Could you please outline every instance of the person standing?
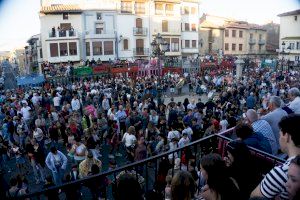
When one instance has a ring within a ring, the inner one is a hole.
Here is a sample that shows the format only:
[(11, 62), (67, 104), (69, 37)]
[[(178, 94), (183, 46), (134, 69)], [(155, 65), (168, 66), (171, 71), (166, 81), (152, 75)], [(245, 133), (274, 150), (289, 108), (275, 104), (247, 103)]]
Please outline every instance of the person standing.
[(80, 107), (80, 102), (77, 97), (78, 96), (74, 95), (72, 101), (71, 102), (72, 110), (75, 111), (79, 111), (81, 106)]
[(55, 185), (61, 185), (62, 183), (62, 179), (64, 175), (64, 172), (66, 168), (67, 164), (67, 157), (60, 151), (55, 148), (57, 147), (51, 147), (49, 152), (46, 158), (46, 160), (45, 162), (48, 168), (51, 170)]

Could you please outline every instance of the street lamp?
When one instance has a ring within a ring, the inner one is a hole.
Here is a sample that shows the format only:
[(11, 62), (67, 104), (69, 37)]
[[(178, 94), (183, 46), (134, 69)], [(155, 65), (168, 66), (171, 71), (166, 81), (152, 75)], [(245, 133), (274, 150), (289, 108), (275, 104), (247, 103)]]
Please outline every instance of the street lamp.
[(154, 38), (152, 42), (151, 41), (152, 53), (152, 57), (156, 57), (158, 58), (156, 66), (158, 70), (158, 76), (157, 95), (158, 99), (157, 100), (159, 106), (162, 103), (161, 96), (162, 89), (161, 86), (161, 77), (162, 69), (160, 61), (164, 57), (165, 53), (167, 50), (169, 45), (162, 37), (160, 33), (158, 33)]

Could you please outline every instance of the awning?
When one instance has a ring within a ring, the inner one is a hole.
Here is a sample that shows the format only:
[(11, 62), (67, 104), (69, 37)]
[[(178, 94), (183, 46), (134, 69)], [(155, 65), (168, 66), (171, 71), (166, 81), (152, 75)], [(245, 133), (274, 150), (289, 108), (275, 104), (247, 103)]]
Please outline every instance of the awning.
[(44, 82), (45, 80), (45, 79), (43, 75), (30, 75), (28, 76), (18, 77), (17, 80), (17, 85), (19, 86), (34, 85), (38, 85)]

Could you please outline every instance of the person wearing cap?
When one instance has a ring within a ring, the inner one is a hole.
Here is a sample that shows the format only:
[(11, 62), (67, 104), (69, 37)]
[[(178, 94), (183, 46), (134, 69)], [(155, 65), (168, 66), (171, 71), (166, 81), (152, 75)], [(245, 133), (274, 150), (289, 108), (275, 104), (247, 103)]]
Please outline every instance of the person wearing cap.
[(86, 159), (83, 160), (79, 165), (79, 177), (82, 178), (87, 177), (90, 172), (91, 172), (91, 168), (93, 165), (97, 165), (99, 168), (101, 172), (102, 166), (102, 162), (93, 156), (92, 150), (91, 152), (89, 149)]

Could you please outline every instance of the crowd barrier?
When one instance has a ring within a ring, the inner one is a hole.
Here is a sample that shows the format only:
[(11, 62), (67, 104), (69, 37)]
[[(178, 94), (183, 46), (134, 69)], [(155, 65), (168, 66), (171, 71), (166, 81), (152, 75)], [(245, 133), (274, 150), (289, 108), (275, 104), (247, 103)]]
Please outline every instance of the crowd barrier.
[[(64, 192), (68, 190), (76, 189), (80, 190), (79, 194), (84, 193), (83, 199), (89, 199), (88, 187), (93, 183), (103, 181), (104, 178), (109, 179), (109, 184), (105, 186), (108, 198), (112, 200), (113, 194), (113, 187), (117, 180), (118, 174), (124, 171), (133, 173), (133, 175), (142, 178), (143, 191), (147, 191), (152, 190), (154, 184), (157, 180), (161, 172), (159, 165), (163, 159), (169, 159), (173, 165), (176, 157), (181, 158), (180, 170), (184, 166), (188, 169), (189, 165), (187, 163), (193, 158), (199, 167), (199, 162), (202, 156), (208, 153), (213, 152), (221, 154), (223, 157), (226, 154), (225, 149), (227, 143), (232, 140), (229, 136), (234, 134), (234, 129), (230, 129), (222, 133), (208, 136), (191, 143), (186, 146), (180, 148), (147, 158), (147, 159), (122, 166), (112, 170), (103, 172), (99, 174), (77, 180), (72, 182), (66, 183), (60, 186), (55, 186), (47, 189), (33, 192), (19, 198), (24, 199), (28, 198), (33, 199), (46, 199), (46, 195), (54, 192), (61, 191), (59, 195), (60, 199), (64, 199)], [(253, 155), (259, 159), (260, 159), (260, 165), (261, 173), (265, 173), (278, 164), (286, 162), (282, 159), (274, 156), (253, 148), (250, 148)], [(189, 151), (191, 156), (182, 156), (187, 155)], [(174, 168), (172, 168), (172, 174), (174, 174)]]

